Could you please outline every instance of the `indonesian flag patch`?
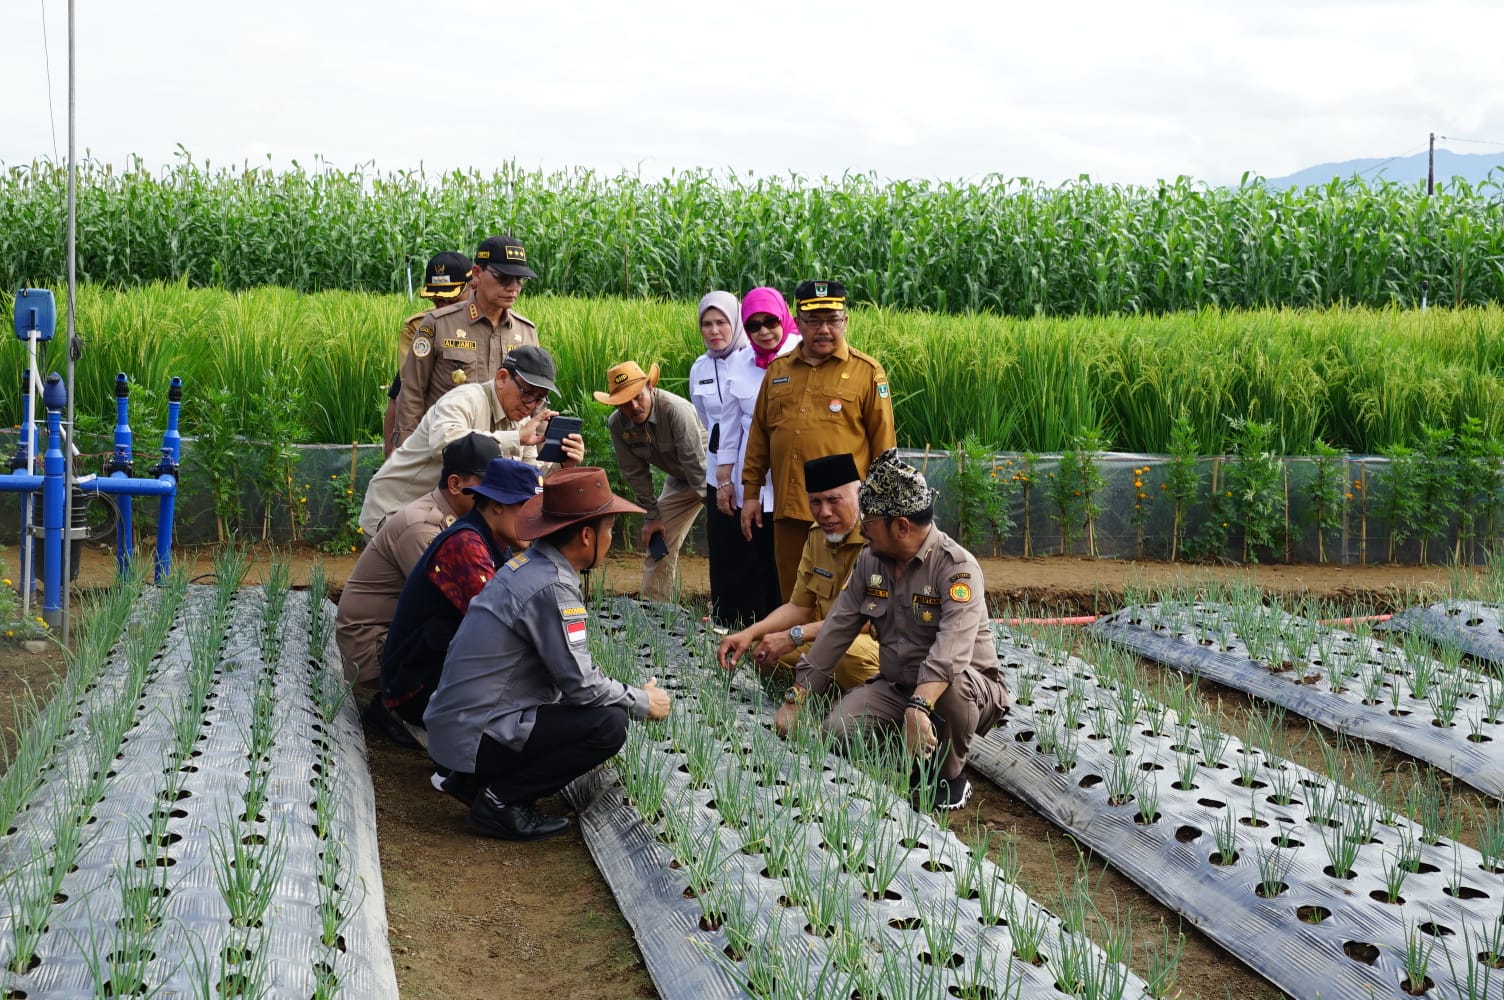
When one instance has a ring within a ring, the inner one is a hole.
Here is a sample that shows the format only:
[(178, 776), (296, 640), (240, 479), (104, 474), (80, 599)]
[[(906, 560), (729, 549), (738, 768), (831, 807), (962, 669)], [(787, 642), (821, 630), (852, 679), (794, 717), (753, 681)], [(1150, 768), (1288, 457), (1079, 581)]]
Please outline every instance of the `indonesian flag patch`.
[(565, 628), (568, 641), (571, 644), (577, 644), (586, 641), (586, 622), (582, 620), (565, 623)]

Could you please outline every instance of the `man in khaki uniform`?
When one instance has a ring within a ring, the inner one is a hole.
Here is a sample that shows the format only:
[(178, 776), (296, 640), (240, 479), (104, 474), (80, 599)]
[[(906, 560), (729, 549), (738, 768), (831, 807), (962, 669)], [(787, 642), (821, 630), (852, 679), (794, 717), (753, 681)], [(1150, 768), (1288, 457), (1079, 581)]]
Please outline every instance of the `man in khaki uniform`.
[[(657, 387), (660, 368), (655, 362), (647, 374), (632, 360), (611, 367), (607, 373), (607, 391), (594, 391), (596, 401), (617, 409), (608, 420), (608, 429), (619, 468), (645, 512), (640, 538), (645, 555), (641, 595), (644, 600), (667, 601), (673, 598), (679, 552), (696, 518), (703, 508), (708, 435), (690, 401)], [(655, 467), (666, 473), (662, 492), (655, 497), (651, 470)]]
[[(469, 288), (469, 273), (472, 268), (471, 261), (462, 254), (451, 252), (442, 252), (432, 257), (425, 270), (425, 285), (417, 294), (435, 303), (436, 309), (453, 303), (463, 296)], [(399, 345), (399, 375), (395, 377), (388, 391), (389, 399), (384, 416), (383, 429), (384, 455), (389, 456), (396, 446), (395, 429), (396, 402), (401, 390), (400, 365), (408, 355), (414, 338), (422, 320), (431, 309), (410, 315), (403, 323)]]
[[(538, 446), (543, 443), (548, 422), (557, 413), (547, 407), (548, 395), (555, 391), (556, 363), (545, 349), (526, 344), (509, 353), (491, 381), (469, 383), (442, 397), (424, 416), (412, 435), (386, 460), (368, 484), (358, 523), (368, 539), (376, 535), (385, 519), (428, 491), (441, 469), (441, 450), (450, 442), (473, 431), (490, 434), (499, 442), (501, 455), (535, 464), (545, 476), (555, 470), (552, 463), (537, 464)], [(584, 444), (582, 436), (574, 433), (563, 439), (564, 466), (573, 467), (584, 457)]]
[[(742, 478), (745, 495), (755, 496), (770, 471), (774, 497), (774, 544), (781, 594), (786, 602), (791, 596), (805, 540), (811, 526), (802, 469), (807, 460), (833, 454), (851, 453), (859, 473), (864, 474), (873, 456), (897, 444), (888, 379), (877, 360), (848, 346), (846, 339), (846, 293), (843, 285), (833, 281), (805, 281), (795, 290), (796, 324), (803, 339), (797, 349), (772, 361), (765, 374), (748, 431)], [(750, 540), (752, 525), (762, 525), (763, 511), (757, 503), (742, 507), (742, 529)]]
[(825, 731), (843, 740), (853, 728), (901, 725), (906, 747), (917, 760), (930, 762), (927, 768), (916, 765), (916, 781), (931, 771), (935, 807), (948, 810), (963, 807), (972, 787), (962, 773), (972, 740), (1001, 721), (1013, 700), (1001, 673), (984, 598), (984, 581), (975, 557), (933, 525), (933, 493), (918, 470), (898, 460), (895, 448), (876, 457), (860, 492), (862, 528), (868, 542), (813, 645), (796, 667), (795, 680), (774, 720), (779, 734), (787, 734), (808, 696), (826, 690), (841, 654), (863, 626), (869, 625), (879, 645), (879, 678), (844, 694), (824, 718)]
[[(851, 455), (842, 453), (805, 462), (804, 473), (810, 512), (815, 522), (807, 536), (792, 598), (760, 621), (721, 640), (717, 656), (723, 669), (734, 669), (738, 660), (756, 643), (753, 660), (764, 672), (778, 666), (793, 670), (807, 645), (815, 640), (866, 541), (859, 528), (858, 497), (860, 478)], [(878, 673), (879, 654), (876, 642), (869, 634), (858, 634), (841, 658), (834, 672), (834, 680), (843, 691), (861, 685)]]
[(336, 614), (336, 639), (343, 661), (346, 681), (368, 684), (379, 679), (381, 647), (387, 635), (400, 592), (412, 569), (437, 534), (471, 509), (474, 499), (463, 490), (480, 482), (490, 460), (501, 456), (499, 443), (490, 435), (472, 432), (447, 444), (443, 450), (443, 464), (438, 487), (389, 516), (359, 556), (341, 595)]
[(444, 394), (459, 385), (487, 381), (499, 368), (508, 353), (520, 345), (539, 345), (535, 324), (512, 310), (524, 283), (537, 275), (526, 265), (526, 253), (520, 243), (510, 236), (491, 236), (480, 244), (471, 273), (471, 294), (460, 301), (428, 313), (420, 323), (400, 372), (401, 385), (396, 405), (394, 437), (398, 446), (412, 433), (426, 411)]

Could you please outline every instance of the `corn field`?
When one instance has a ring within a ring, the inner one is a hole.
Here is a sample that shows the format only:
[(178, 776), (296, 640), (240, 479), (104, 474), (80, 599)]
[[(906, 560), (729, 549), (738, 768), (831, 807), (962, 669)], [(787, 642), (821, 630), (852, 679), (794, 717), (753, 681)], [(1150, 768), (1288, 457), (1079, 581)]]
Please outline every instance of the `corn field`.
[[(1206, 187), (1184, 178), (1150, 187), (1074, 182), (1057, 187), (994, 175), (975, 183), (881, 180), (861, 173), (835, 179), (757, 178), (689, 171), (658, 180), (579, 169), (542, 173), (505, 164), (492, 173), (379, 172), (367, 164), (343, 171), (323, 161), (282, 173), (265, 167), (200, 165), (184, 150), (174, 165), (154, 174), (136, 160), (119, 169), (90, 159), (79, 167), (78, 272), (82, 281), (123, 286), (185, 278), (190, 285), (245, 289), (274, 284), (299, 290), (406, 291), (408, 274), (438, 250), (472, 250), (485, 235), (508, 230), (524, 240), (544, 291), (562, 295), (694, 300), (711, 288), (785, 287), (816, 274), (844, 279), (857, 300), (883, 307), (1030, 316), (1151, 314), (1217, 308), (1416, 305), (1427, 282), (1430, 302), (1456, 307), (1504, 300), (1503, 174), (1475, 186), (1451, 181), (1428, 198), (1419, 186), (1341, 181), (1302, 190), (1274, 191), (1253, 178), (1232, 189)], [(59, 283), (64, 275), (66, 169), (49, 160), (0, 167), (0, 288)]]
[[(1207, 310), (1156, 317), (1009, 318), (979, 314), (953, 316), (874, 308), (854, 309), (848, 333), (853, 345), (877, 357), (890, 374), (901, 445), (947, 449), (971, 434), (994, 452), (1057, 452), (1088, 427), (1101, 429), (1104, 448), (1167, 454), (1176, 416), (1188, 416), (1203, 454), (1226, 451), (1234, 417), (1273, 425), (1272, 448), (1280, 454), (1311, 454), (1318, 439), (1347, 453), (1370, 454), (1422, 439), (1424, 426), (1455, 429), (1474, 416), (1486, 437), (1504, 437), (1504, 307), (1457, 309)], [(386, 387), (396, 370), (397, 332), (403, 317), (423, 303), (398, 295), (263, 288), (244, 292), (191, 288), (183, 281), (128, 289), (81, 286), (76, 317), (86, 351), (76, 370), (79, 420), (102, 432), (114, 425), (113, 376), (123, 370), (138, 384), (131, 423), (143, 434), (164, 407), (154, 405), (173, 374), (185, 378), (184, 433), (202, 431), (208, 390), (229, 389), (229, 407), (243, 409), (271, 394), (299, 393), (301, 441), (333, 444), (378, 440)], [(647, 299), (583, 299), (529, 293), (520, 304), (560, 363), (558, 409), (585, 416), (587, 440), (596, 456), (609, 454), (603, 423), (608, 411), (589, 396), (616, 360), (662, 363), (665, 388), (683, 393), (690, 363), (702, 350), (691, 305)], [(1, 351), (13, 376), (0, 383), (0, 411), (16, 422), (24, 347), (13, 339)], [(62, 370), (57, 349), (44, 367)], [(9, 326), (10, 300), (2, 301), (0, 315)]]

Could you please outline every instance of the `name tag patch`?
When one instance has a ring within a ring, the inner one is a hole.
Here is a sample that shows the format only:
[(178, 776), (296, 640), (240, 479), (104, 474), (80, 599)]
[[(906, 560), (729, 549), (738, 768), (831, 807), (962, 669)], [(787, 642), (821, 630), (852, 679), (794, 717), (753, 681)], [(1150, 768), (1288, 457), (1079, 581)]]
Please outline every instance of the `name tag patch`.
[(942, 600), (937, 596), (917, 594), (912, 596), (914, 605), (940, 606)]
[(868, 586), (865, 593), (870, 597), (885, 598), (889, 598), (889, 590), (880, 587)]
[(697, 384), (702, 385), (706, 385), (713, 384), (714, 380), (709, 378), (700, 380)]
[(829, 579), (833, 579), (833, 572), (829, 570), (818, 567), (812, 567), (812, 572), (816, 575)]
[(789, 375), (771, 380), (771, 384), (776, 385), (788, 383), (790, 379)]
[(565, 618), (584, 618), (587, 614), (587, 609), (582, 606), (560, 606), (560, 615)]
[(447, 349), (468, 350), (475, 350), (477, 346), (475, 341), (464, 339), (443, 339), (442, 344), (443, 348)]

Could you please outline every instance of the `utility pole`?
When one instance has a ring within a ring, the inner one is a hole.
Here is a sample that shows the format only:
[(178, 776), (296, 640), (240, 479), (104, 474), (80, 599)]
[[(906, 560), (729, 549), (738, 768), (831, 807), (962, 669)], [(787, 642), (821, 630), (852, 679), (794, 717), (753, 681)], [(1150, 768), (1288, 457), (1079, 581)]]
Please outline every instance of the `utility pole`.
[(1427, 191), (1428, 197), (1434, 193), (1434, 162), (1435, 132), (1430, 132), (1429, 137), (1428, 168)]

